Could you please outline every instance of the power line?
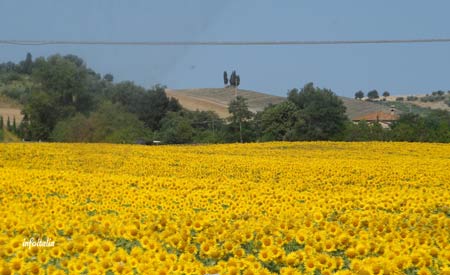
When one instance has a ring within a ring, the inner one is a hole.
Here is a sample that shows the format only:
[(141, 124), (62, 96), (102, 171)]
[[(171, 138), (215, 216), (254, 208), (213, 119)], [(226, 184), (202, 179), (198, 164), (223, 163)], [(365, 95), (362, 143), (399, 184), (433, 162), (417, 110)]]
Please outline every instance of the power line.
[(278, 41), (274, 40), (260, 41), (114, 41), (70, 40), (0, 40), (0, 44), (7, 45), (34, 46), (57, 45), (94, 45), (117, 46), (279, 46), (286, 45), (284, 46), (307, 45), (339, 45), (362, 44), (406, 44), (429, 43), (450, 43), (450, 38), (425, 38), (423, 39), (411, 39), (359, 40), (304, 40)]

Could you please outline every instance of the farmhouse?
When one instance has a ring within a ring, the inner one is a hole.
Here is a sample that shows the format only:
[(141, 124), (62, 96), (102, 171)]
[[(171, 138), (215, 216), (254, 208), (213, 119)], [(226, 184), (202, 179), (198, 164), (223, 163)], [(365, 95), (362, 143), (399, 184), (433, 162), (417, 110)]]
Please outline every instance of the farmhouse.
[(357, 123), (361, 121), (365, 121), (369, 123), (373, 123), (377, 122), (380, 123), (383, 128), (389, 128), (390, 125), (395, 121), (399, 119), (399, 115), (396, 114), (394, 108), (393, 110), (392, 108), (390, 113), (382, 112), (382, 111), (370, 113), (366, 115), (360, 116), (352, 119), (353, 123)]

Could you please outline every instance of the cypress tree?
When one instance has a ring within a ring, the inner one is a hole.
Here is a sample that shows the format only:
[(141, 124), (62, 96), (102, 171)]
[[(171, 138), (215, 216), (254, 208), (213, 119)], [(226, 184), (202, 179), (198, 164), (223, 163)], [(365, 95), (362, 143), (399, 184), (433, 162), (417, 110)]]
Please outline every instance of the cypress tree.
[(230, 85), (232, 86), (236, 86), (236, 71), (232, 71), (232, 73), (230, 77)]
[(30, 75), (32, 71), (32, 64), (33, 66), (32, 55), (29, 53), (27, 53), (25, 61), (23, 63), (23, 67), (22, 69), (23, 73), (28, 74)]
[(225, 87), (228, 83), (228, 78), (227, 73), (225, 70), (223, 74), (224, 82)]
[(8, 115), (7, 122), (7, 127), (6, 127), (9, 132), (11, 129), (11, 125), (9, 116)]
[(13, 118), (12, 130), (15, 134), (17, 131), (16, 122), (15, 115)]

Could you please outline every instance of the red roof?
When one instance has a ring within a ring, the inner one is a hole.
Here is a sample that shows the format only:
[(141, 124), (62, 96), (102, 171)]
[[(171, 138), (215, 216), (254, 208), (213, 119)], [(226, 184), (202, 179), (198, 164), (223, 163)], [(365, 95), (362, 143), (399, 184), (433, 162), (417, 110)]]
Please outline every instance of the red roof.
[(391, 114), (382, 112), (374, 112), (376, 113), (372, 113), (362, 116), (358, 117), (353, 119), (353, 121), (359, 121), (363, 120), (368, 121), (394, 121), (399, 119), (399, 116), (395, 114)]

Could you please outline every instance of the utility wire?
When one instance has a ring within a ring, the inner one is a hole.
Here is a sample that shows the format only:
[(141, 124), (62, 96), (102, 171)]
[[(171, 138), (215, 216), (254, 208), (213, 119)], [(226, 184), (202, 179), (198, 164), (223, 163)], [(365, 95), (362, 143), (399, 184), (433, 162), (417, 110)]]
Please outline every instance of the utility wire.
[(406, 44), (429, 43), (450, 43), (450, 38), (425, 38), (423, 39), (418, 39), (366, 40), (307, 40), (277, 41), (273, 40), (261, 41), (102, 41), (82, 40), (78, 41), (74, 40), (0, 40), (0, 44), (7, 45), (42, 46), (47, 45), (94, 45), (117, 46), (258, 46), (301, 45), (338, 45), (361, 44)]

